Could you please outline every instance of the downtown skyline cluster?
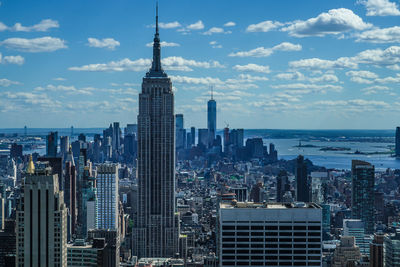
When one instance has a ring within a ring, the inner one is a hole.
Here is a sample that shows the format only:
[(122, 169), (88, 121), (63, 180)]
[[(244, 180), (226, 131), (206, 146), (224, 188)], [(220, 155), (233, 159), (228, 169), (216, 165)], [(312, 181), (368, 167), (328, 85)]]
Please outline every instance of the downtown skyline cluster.
[[(214, 97), (220, 103), (217, 128), (222, 129), (225, 121), (234, 127), (253, 128), (320, 128), (324, 129), (363, 128), (389, 129), (395, 124), (395, 114), (400, 107), (396, 90), (399, 78), (400, 49), (399, 45), (400, 30), (396, 23), (400, 14), (398, 2), (385, 0), (320, 2), (310, 0), (307, 5), (256, 1), (248, 6), (242, 2), (196, 3), (190, 8), (182, 1), (161, 2), (160, 29), (165, 37), (163, 43), (163, 65), (171, 77), (176, 95), (176, 112), (185, 114), (186, 122), (197, 127), (206, 127), (205, 108), (210, 86), (214, 87)], [(27, 15), (24, 9), (20, 15), (16, 15), (18, 4), (3, 0), (0, 10), (2, 17), (0, 24), (0, 46), (1, 60), (0, 69), (1, 119), (5, 128), (32, 127), (100, 127), (110, 121), (132, 123), (137, 113), (137, 98), (143, 73), (151, 65), (151, 59), (146, 57), (152, 45), (147, 38), (155, 24), (148, 18), (155, 3), (126, 3), (119, 1), (105, 13), (103, 2), (95, 6), (88, 4), (80, 6), (81, 11), (76, 13), (71, 6), (55, 5), (43, 2), (39, 7), (31, 7), (35, 15)]]

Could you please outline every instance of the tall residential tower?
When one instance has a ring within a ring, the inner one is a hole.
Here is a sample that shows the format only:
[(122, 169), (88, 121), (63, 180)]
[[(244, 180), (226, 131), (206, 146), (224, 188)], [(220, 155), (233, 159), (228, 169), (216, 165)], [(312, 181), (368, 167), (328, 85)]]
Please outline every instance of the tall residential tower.
[(138, 211), (137, 224), (133, 232), (133, 255), (140, 257), (173, 257), (178, 251), (178, 218), (175, 212), (175, 132), (174, 99), (171, 80), (163, 70), (161, 66), (161, 54), (158, 21), (158, 9), (157, 7), (156, 24), (156, 31), (153, 46), (153, 57), (152, 66), (143, 79), (141, 92), (139, 96), (138, 133)]

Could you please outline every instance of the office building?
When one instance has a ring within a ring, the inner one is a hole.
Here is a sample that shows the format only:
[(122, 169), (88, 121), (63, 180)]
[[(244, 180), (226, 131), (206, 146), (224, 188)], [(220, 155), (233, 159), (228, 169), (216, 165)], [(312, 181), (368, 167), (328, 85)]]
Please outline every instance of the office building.
[(96, 178), (91, 176), (91, 167), (85, 165), (83, 178), (82, 183), (82, 203), (81, 208), (82, 206), (81, 230), (81, 238), (87, 238), (87, 234), (88, 230), (98, 228), (97, 219), (99, 218), (97, 213), (98, 209), (97, 194), (97, 190), (95, 186), (96, 184)]
[(310, 183), (308, 178), (307, 169), (307, 165), (302, 155), (297, 156), (296, 165), (296, 179), (297, 197), (297, 201), (308, 202), (310, 202), (310, 193), (311, 195), (310, 188)]
[(69, 211), (70, 231), (71, 235), (75, 234), (77, 219), (77, 198), (76, 194), (77, 184), (76, 169), (71, 147), (70, 146), (65, 162), (65, 175), (64, 196), (64, 200), (65, 204)]
[(365, 234), (372, 234), (374, 231), (374, 195), (375, 197), (374, 188), (374, 183), (375, 177), (374, 170), (374, 166), (367, 162), (356, 160), (352, 160), (352, 203), (351, 210), (353, 219), (359, 219), (364, 222), (365, 230)]
[(92, 267), (103, 266), (107, 266), (103, 260), (105, 252), (106, 243), (104, 238), (96, 238), (92, 240), (92, 244), (87, 243), (82, 239), (78, 239), (72, 244), (67, 244), (68, 256), (68, 267), (79, 267), (83, 266), (87, 267), (94, 266)]
[(375, 234), (372, 242), (370, 245), (370, 267), (383, 267), (383, 249), (384, 235), (380, 234)]
[(114, 122), (113, 124), (112, 141), (112, 146), (113, 152), (121, 150), (120, 149), (121, 141), (121, 132), (119, 124), (119, 122)]
[(16, 143), (14, 143), (11, 145), (10, 152), (10, 157), (15, 159), (18, 158), (22, 158), (23, 154), (23, 146)]
[(343, 222), (343, 235), (346, 236), (354, 236), (355, 238), (356, 245), (360, 248), (360, 252), (364, 255), (369, 255), (370, 251), (370, 244), (372, 240), (371, 236), (365, 234), (365, 223), (358, 219), (344, 219)]
[(116, 164), (102, 164), (97, 166), (97, 177), (96, 181), (97, 197), (97, 225), (98, 229), (118, 229), (118, 204), (119, 200), (118, 189), (118, 170), (119, 166)]
[(50, 167), (35, 170), (32, 161), (30, 161), (27, 173), (23, 187), (23, 193), (19, 201), (17, 208), (17, 251), (16, 264), (21, 267), (26, 266), (54, 266), (67, 267), (67, 211), (64, 202), (63, 192), (59, 188), (57, 175), (52, 175)]
[(50, 132), (46, 137), (46, 157), (56, 157), (57, 155), (58, 137), (58, 132)]
[(396, 229), (396, 233), (387, 235), (384, 238), (384, 245), (383, 249), (384, 253), (384, 266), (387, 267), (400, 267), (400, 229)]
[(5, 266), (7, 267), (12, 265), (7, 265), (7, 261), (6, 257), (12, 255), (11, 260), (15, 263), (11, 266), (15, 267), (16, 266), (15, 262), (16, 248), (16, 223), (14, 219), (8, 219), (4, 221), (4, 229), (0, 230), (0, 266)]
[(175, 131), (174, 98), (171, 81), (161, 66), (161, 52), (158, 23), (158, 10), (156, 20), (156, 31), (153, 44), (153, 57), (152, 66), (143, 79), (142, 90), (139, 96), (138, 135), (138, 208), (137, 224), (133, 231), (133, 240), (134, 244), (133, 255), (140, 257), (173, 257), (178, 251), (178, 239), (179, 235), (178, 224), (178, 218), (175, 212)]
[[(116, 267), (120, 267), (120, 238), (118, 230), (112, 230), (97, 229), (93, 230), (88, 230), (88, 241), (92, 243), (95, 248), (102, 249), (101, 253), (101, 257), (99, 257), (99, 262), (98, 266)], [(100, 240), (103, 239), (103, 241)]]
[(207, 103), (207, 119), (208, 139), (208, 147), (212, 147), (213, 145), (216, 134), (217, 121), (217, 117), (216, 102), (213, 98), (213, 92), (211, 87), (211, 98)]
[(220, 262), (220, 266), (287, 266), (322, 266), (321, 253), (321, 237), (322, 217), (321, 208), (317, 205), (310, 203), (294, 203), (290, 204), (272, 203), (262, 203), (222, 202), (219, 207), (218, 216), (219, 227), (218, 232), (218, 250)]
[(60, 152), (63, 157), (65, 157), (69, 150), (70, 146), (69, 136), (60, 136)]
[(177, 150), (184, 149), (186, 146), (186, 131), (184, 128), (184, 119), (183, 114), (176, 114), (175, 117), (175, 124), (176, 130), (175, 128), (176, 136), (176, 148)]
[(336, 247), (333, 258), (332, 267), (334, 267), (355, 266), (353, 265), (347, 265), (350, 264), (354, 264), (361, 259), (361, 254), (359, 249), (360, 248), (356, 246), (354, 236), (342, 236), (340, 240), (340, 245)]
[(190, 131), (191, 135), (191, 146), (195, 146), (196, 133), (195, 128), (196, 127), (191, 127)]
[(290, 184), (288, 178), (287, 172), (283, 170), (281, 170), (277, 176), (276, 198), (276, 201), (279, 202), (283, 202), (283, 197), (285, 194), (285, 193), (290, 191)]
[(132, 134), (137, 135), (137, 124), (127, 124), (126, 128), (125, 129), (125, 135)]
[(198, 145), (206, 147), (208, 146), (208, 129), (198, 129)]
[(235, 199), (239, 202), (247, 202), (248, 200), (248, 192), (247, 187), (243, 186), (245, 187), (239, 187), (231, 188), (231, 192), (235, 193)]

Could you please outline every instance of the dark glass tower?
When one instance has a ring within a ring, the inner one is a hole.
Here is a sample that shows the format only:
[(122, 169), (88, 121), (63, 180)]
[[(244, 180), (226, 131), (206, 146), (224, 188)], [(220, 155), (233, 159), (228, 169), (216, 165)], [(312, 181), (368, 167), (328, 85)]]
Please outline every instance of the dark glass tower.
[(141, 92), (139, 96), (138, 132), (138, 212), (137, 223), (133, 233), (133, 255), (140, 257), (173, 257), (178, 251), (178, 218), (175, 212), (175, 132), (174, 99), (171, 80), (163, 70), (161, 66), (160, 43), (158, 24), (158, 11), (156, 21), (156, 31), (153, 46), (153, 57), (152, 66), (143, 79)]
[(372, 234), (374, 231), (374, 199), (375, 195), (374, 190), (374, 166), (367, 162), (358, 160), (352, 160), (352, 218), (356, 219), (360, 219), (364, 222), (365, 230), (365, 234)]
[(46, 157), (56, 157), (57, 155), (58, 136), (58, 132), (50, 132), (46, 137)]
[(215, 138), (216, 132), (216, 102), (213, 98), (213, 93), (211, 90), (211, 99), (208, 101), (207, 106), (207, 116), (208, 136), (208, 146), (211, 147), (212, 147)]
[(310, 185), (307, 174), (307, 165), (302, 155), (299, 155), (296, 162), (296, 175), (297, 195), (297, 201), (306, 202), (310, 202)]

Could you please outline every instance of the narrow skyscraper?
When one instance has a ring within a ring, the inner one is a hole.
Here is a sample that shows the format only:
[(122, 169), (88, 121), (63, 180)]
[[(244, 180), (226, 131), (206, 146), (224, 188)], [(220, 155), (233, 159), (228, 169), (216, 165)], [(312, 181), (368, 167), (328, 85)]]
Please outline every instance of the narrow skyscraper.
[(118, 204), (119, 200), (118, 195), (118, 164), (102, 164), (98, 166), (97, 173), (96, 187), (97, 189), (97, 225), (98, 229), (110, 230), (114, 230), (118, 228)]
[(212, 147), (215, 138), (216, 132), (216, 125), (217, 121), (216, 114), (216, 102), (213, 98), (213, 90), (211, 87), (211, 99), (208, 101), (207, 106), (207, 116), (208, 136), (208, 147)]
[(297, 201), (305, 202), (309, 202), (310, 200), (310, 184), (308, 179), (307, 170), (307, 165), (302, 155), (299, 155), (296, 162), (296, 176), (297, 196)]
[(171, 257), (178, 253), (178, 219), (175, 213), (175, 132), (174, 99), (171, 80), (163, 70), (161, 66), (161, 57), (158, 21), (158, 8), (156, 10), (156, 31), (153, 46), (153, 57), (152, 66), (143, 79), (142, 90), (139, 96), (138, 135), (138, 213), (137, 224), (133, 232), (134, 249), (133, 254), (139, 258), (146, 257)]
[(352, 165), (352, 218), (361, 220), (364, 222), (365, 230), (365, 234), (372, 234), (374, 231), (374, 195), (375, 197), (374, 188), (374, 166), (368, 162), (357, 160), (352, 160)]
[(58, 132), (50, 132), (46, 137), (46, 157), (56, 157), (57, 155), (58, 137)]

